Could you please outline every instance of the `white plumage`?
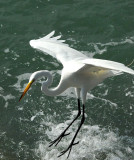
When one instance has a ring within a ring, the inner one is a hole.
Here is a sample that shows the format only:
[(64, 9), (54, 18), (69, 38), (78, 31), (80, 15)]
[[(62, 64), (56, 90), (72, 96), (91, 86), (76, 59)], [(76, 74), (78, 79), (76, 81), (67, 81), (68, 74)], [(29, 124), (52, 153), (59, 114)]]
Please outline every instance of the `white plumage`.
[(62, 36), (52, 37), (54, 35), (55, 31), (52, 31), (51, 33), (44, 37), (36, 40), (32, 40), (30, 41), (30, 45), (34, 48), (46, 53), (47, 53), (54, 57), (61, 62), (64, 67), (67, 65), (68, 67), (68, 63), (73, 65), (73, 63), (78, 63), (80, 64), (75, 66), (75, 71), (79, 70), (81, 68), (86, 66), (87, 64), (87, 67), (93, 67), (95, 70), (99, 67), (113, 70), (120, 71), (132, 74), (134, 74), (134, 71), (131, 69), (125, 66), (124, 64), (112, 61), (99, 59), (93, 59), (88, 57), (84, 55), (80, 52), (74, 49), (70, 48), (67, 44), (63, 43), (66, 40), (59, 40), (61, 37)]
[(124, 64), (112, 61), (99, 59), (89, 58), (78, 51), (70, 47), (66, 44), (62, 42), (66, 42), (64, 40), (60, 40), (61, 36), (53, 37), (53, 36), (55, 32), (54, 31), (42, 38), (35, 40), (31, 40), (30, 43), (31, 46), (36, 49), (49, 54), (55, 58), (62, 63), (63, 67), (62, 73), (61, 75), (61, 79), (58, 86), (54, 88), (49, 88), (49, 86), (51, 86), (53, 80), (52, 76), (49, 71), (44, 70), (35, 72), (31, 75), (29, 82), (20, 99), (22, 98), (30, 87), (32, 83), (33, 83), (42, 77), (47, 77), (47, 79), (42, 85), (41, 89), (46, 95), (51, 96), (56, 96), (60, 94), (70, 87), (74, 87), (76, 91), (76, 95), (78, 100), (78, 114), (76, 117), (70, 124), (61, 134), (56, 140), (52, 141), (50, 146), (51, 146), (56, 143), (56, 146), (64, 136), (69, 135), (65, 133), (75, 120), (79, 117), (81, 113), (80, 103), (80, 99), (81, 97), (83, 106), (82, 110), (83, 110), (81, 122), (70, 144), (66, 150), (62, 152), (60, 156), (69, 151), (69, 155), (71, 151), (73, 145), (78, 144), (74, 142), (77, 135), (85, 119), (85, 104), (87, 92), (92, 89), (108, 77), (112, 76), (117, 75), (123, 72), (134, 74), (134, 71), (126, 66)]

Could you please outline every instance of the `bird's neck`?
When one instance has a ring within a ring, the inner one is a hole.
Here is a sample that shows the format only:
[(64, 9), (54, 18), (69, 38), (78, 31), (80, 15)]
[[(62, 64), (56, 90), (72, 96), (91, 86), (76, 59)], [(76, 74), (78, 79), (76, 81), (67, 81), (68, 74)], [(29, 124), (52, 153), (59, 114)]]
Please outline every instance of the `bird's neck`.
[(68, 87), (67, 83), (64, 81), (62, 81), (62, 77), (57, 87), (53, 88), (49, 88), (48, 89), (49, 85), (50, 87), (53, 81), (52, 75), (47, 71), (44, 71), (43, 76), (48, 78), (47, 79), (45, 82), (44, 81), (41, 88), (42, 92), (44, 92), (45, 95), (50, 96), (55, 96), (59, 95), (65, 91)]
[(42, 85), (42, 91), (43, 91), (45, 95), (50, 96), (57, 96), (64, 92), (68, 87), (64, 86), (63, 86), (59, 84), (57, 87), (53, 88), (49, 88), (44, 85)]

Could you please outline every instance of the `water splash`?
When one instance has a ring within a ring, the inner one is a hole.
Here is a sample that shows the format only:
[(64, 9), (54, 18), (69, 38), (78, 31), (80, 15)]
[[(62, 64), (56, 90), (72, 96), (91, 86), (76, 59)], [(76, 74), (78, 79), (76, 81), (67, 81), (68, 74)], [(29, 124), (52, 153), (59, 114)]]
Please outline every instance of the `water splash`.
[[(83, 125), (81, 132), (78, 134), (77, 139), (76, 141), (80, 141), (81, 142), (77, 145), (73, 147), (69, 160), (75, 159), (78, 160), (116, 160), (114, 159), (123, 160), (130, 159), (134, 158), (133, 151), (131, 147), (123, 143), (124, 138), (125, 139), (129, 140), (131, 138), (129, 137), (121, 137), (116, 133), (112, 131), (102, 128), (97, 125), (92, 126), (90, 125)], [(68, 125), (69, 121), (67, 121), (63, 123), (57, 124), (51, 122), (47, 123), (46, 124), (46, 120), (42, 121), (42, 125), (47, 125), (50, 129), (45, 130), (44, 133), (48, 136), (48, 140), (43, 140), (43, 136), (41, 138), (42, 140), (40, 140), (36, 143), (35, 154), (42, 160), (47, 160), (45, 159), (54, 160), (61, 160), (66, 159), (66, 155), (61, 156), (63, 157), (57, 158), (57, 157), (62, 150), (66, 149), (72, 139), (76, 129), (79, 122), (75, 123), (71, 129), (70, 128), (69, 132), (73, 133), (67, 137), (64, 137), (60, 143), (56, 147), (54, 146), (50, 148), (48, 146), (50, 141), (54, 139), (62, 132), (64, 128)]]

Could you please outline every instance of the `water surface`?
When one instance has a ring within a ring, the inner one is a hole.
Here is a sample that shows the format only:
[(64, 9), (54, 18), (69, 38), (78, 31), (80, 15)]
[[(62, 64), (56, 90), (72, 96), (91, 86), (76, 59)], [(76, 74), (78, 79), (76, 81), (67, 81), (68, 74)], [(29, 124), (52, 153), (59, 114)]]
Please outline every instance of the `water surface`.
[[(83, 0), (63, 0), (65, 1), (51, 0), (46, 1), (40, 0), (29, 0), (25, 1), (7, 0), (1, 0), (0, 3), (0, 90), (0, 159), (7, 160), (56, 160), (59, 153), (68, 146), (79, 123), (79, 119), (70, 129), (72, 134), (62, 140), (57, 147), (48, 147), (50, 141), (56, 138), (77, 113), (77, 103), (73, 89), (66, 91), (63, 95), (56, 97), (47, 97), (40, 91), (41, 81), (35, 85), (31, 89), (19, 104), (18, 100), (27, 83), (32, 72), (43, 69), (51, 71), (54, 77), (53, 87), (57, 85), (60, 79), (60, 72), (62, 65), (55, 59), (48, 55), (36, 51), (29, 46), (29, 41), (43, 36), (55, 30), (57, 35), (62, 35), (62, 39), (65, 39), (69, 46), (83, 52), (86, 56), (117, 61), (126, 65), (130, 64), (134, 56), (134, 4), (133, 0), (126, 1), (122, 0), (101, 1)], [(91, 91), (86, 104), (86, 120), (77, 138), (81, 142), (73, 148), (69, 159), (86, 160), (134, 160), (134, 76), (127, 74), (122, 75), (114, 77), (108, 79)], [(65, 159), (67, 154), (58, 159)], [(134, 70), (134, 63), (130, 66)]]

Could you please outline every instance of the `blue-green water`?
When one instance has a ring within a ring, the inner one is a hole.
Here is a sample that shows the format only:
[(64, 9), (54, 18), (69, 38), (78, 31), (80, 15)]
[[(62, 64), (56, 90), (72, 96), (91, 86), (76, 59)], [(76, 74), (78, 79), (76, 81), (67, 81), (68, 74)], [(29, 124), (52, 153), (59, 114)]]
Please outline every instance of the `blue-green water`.
[[(60, 77), (60, 72), (62, 65), (53, 58), (37, 51), (31, 48), (29, 44), (29, 40), (36, 39), (45, 35), (55, 29), (57, 35), (62, 35), (62, 39), (65, 39), (70, 46), (82, 52), (90, 57), (112, 60), (126, 64), (130, 64), (134, 56), (134, 0), (94, 0), (66, 0), (62, 1), (54, 0), (29, 0), (25, 1), (7, 0), (1, 0), (0, 3), (0, 90), (0, 160), (56, 160), (58, 154), (68, 146), (79, 123), (78, 120), (70, 129), (72, 134), (64, 138), (58, 146), (49, 148), (49, 142), (57, 137), (77, 113), (77, 102), (73, 90), (69, 90), (59, 97), (47, 97), (40, 91), (41, 81), (35, 85), (31, 89), (19, 104), (18, 100), (27, 83), (32, 72), (43, 69), (51, 71), (54, 77), (54, 87), (58, 84)], [(77, 138), (81, 142), (73, 148), (69, 160), (134, 160), (134, 76), (126, 74), (110, 78), (106, 80), (91, 92), (86, 104), (86, 120)], [(58, 160), (65, 160), (67, 155), (65, 155)], [(130, 66), (134, 70), (134, 63)]]

